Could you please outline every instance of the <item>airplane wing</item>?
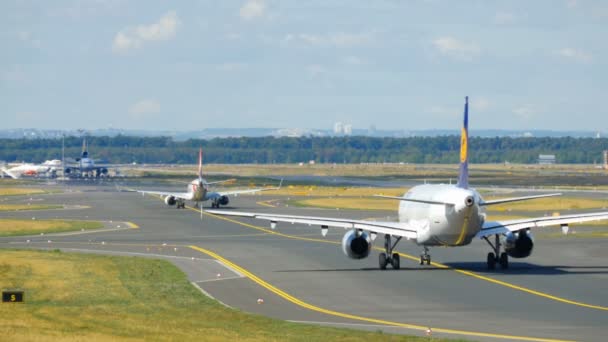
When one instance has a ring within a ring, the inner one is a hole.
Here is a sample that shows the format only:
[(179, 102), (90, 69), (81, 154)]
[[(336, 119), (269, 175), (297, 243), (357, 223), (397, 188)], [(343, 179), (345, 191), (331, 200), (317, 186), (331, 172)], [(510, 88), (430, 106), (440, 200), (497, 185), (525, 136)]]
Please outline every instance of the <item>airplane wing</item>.
[(567, 225), (573, 223), (578, 223), (608, 219), (608, 212), (596, 212), (594, 213), (578, 214), (558, 216), (552, 216), (523, 219), (492, 221), (485, 222), (482, 228), (475, 237), (481, 238), (490, 235), (499, 234), (503, 234), (524, 229), (561, 225)]
[[(221, 197), (222, 196), (235, 196), (241, 194), (260, 192), (264, 191), (277, 190), (281, 189), (283, 181), (283, 179), (282, 178), (278, 187), (261, 188), (253, 189), (247, 189), (237, 190), (227, 191), (213, 192), (218, 195), (217, 196)], [(209, 197), (212, 194), (208, 194)], [(209, 184), (211, 183), (206, 183)]]
[(209, 185), (225, 183), (234, 181), (237, 179), (231, 178), (233, 179), (228, 179), (220, 181), (208, 182), (204, 182), (205, 185)]
[(335, 227), (347, 229), (359, 229), (379, 234), (388, 234), (394, 236), (404, 237), (408, 239), (417, 239), (417, 227), (413, 225), (404, 223), (396, 222), (370, 221), (356, 220), (337, 218), (317, 217), (307, 216), (285, 215), (266, 213), (256, 213), (213, 210), (204, 211), (215, 215), (228, 216), (235, 216), (259, 219), (270, 221), (271, 227), (273, 230), (278, 222), (287, 222), (295, 225), (295, 223), (320, 226), (323, 230), (329, 227)]
[(173, 196), (173, 197), (182, 199), (187, 200), (192, 200), (192, 194), (190, 193), (185, 193), (169, 192), (155, 191), (139, 190), (135, 190), (139, 193), (142, 193), (142, 195), (148, 194), (152, 194), (159, 195), (164, 197), (169, 196)]

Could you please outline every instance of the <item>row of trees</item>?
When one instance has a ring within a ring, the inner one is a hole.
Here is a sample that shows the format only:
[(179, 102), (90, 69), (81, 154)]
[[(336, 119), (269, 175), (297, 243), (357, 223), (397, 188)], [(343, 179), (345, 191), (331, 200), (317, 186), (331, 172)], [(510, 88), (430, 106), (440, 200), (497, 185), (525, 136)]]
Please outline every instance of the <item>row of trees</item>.
[[(262, 137), (218, 138), (207, 140), (194, 139), (177, 142), (168, 137), (136, 137), (119, 135), (114, 137), (87, 137), (91, 157), (113, 163), (196, 163), (198, 147), (204, 148), (205, 162), (212, 163), (294, 163), (312, 160), (321, 163), (368, 163), (391, 162), (422, 163), (458, 163), (461, 137), (455, 136), (395, 138), (384, 138), (357, 136), (351, 137)], [(602, 161), (602, 151), (608, 148), (608, 139), (576, 138), (567, 137), (555, 138), (517, 138), (503, 137), (485, 138), (473, 137), (469, 139), (469, 160), (474, 163), (501, 163), (507, 161), (515, 163), (536, 163), (539, 154), (555, 154), (558, 163), (593, 163)], [(61, 139), (0, 139), (0, 160), (41, 162), (48, 159), (61, 159)], [(65, 137), (66, 157), (77, 158), (81, 153), (82, 139), (77, 137)]]

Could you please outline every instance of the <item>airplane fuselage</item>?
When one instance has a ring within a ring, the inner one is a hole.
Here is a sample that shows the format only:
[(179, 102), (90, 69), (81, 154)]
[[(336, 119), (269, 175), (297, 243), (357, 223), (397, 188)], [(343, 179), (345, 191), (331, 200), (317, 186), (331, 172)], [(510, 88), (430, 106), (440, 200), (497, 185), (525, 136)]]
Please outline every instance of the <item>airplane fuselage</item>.
[(480, 208), (479, 204), (482, 200), (478, 192), (472, 189), (465, 189), (452, 185), (419, 185), (409, 190), (403, 197), (408, 198), (437, 202), (452, 203), (452, 205), (435, 204), (401, 201), (399, 208), (399, 221), (417, 227), (418, 233), (417, 244), (427, 246), (460, 246), (469, 244), (482, 227), (485, 219), (485, 215)]
[(199, 202), (203, 202), (209, 199), (207, 196), (207, 192), (208, 190), (206, 186), (197, 179), (195, 179), (188, 184), (188, 193), (190, 193), (192, 197), (191, 201)]

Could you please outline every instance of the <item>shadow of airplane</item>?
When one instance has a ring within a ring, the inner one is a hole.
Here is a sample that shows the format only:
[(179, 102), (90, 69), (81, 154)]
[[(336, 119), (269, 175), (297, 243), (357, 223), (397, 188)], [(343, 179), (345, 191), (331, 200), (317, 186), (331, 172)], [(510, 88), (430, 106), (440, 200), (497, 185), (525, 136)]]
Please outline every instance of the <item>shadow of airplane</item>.
[(383, 272), (390, 271), (413, 271), (417, 272), (430, 271), (446, 271), (461, 270), (474, 272), (479, 274), (490, 275), (556, 275), (579, 274), (608, 274), (608, 266), (576, 266), (554, 265), (547, 265), (543, 266), (527, 263), (511, 263), (506, 270), (498, 268), (494, 270), (488, 270), (485, 263), (479, 262), (458, 262), (456, 263), (442, 263), (449, 268), (431, 266), (409, 267), (402, 267), (398, 270), (395, 270), (389, 267), (387, 270), (381, 270), (377, 268), (370, 267), (366, 268), (334, 269), (312, 269), (290, 270), (276, 270), (277, 273), (304, 273), (327, 272), (349, 272), (374, 271)]

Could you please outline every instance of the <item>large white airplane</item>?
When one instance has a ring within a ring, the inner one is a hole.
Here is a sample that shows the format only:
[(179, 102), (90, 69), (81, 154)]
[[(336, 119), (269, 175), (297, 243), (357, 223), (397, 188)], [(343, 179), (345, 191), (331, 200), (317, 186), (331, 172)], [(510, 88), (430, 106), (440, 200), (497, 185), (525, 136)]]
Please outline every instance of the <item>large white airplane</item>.
[(83, 142), (81, 157), (74, 160), (79, 163), (74, 166), (68, 166), (64, 168), (64, 175), (68, 176), (70, 175), (74, 175), (82, 177), (94, 177), (98, 178), (102, 176), (106, 176), (108, 173), (107, 167), (103, 166), (96, 165), (93, 159), (89, 157), (88, 148), (86, 138), (82, 140)]
[(197, 207), (200, 203), (202, 211), (202, 202), (210, 200), (213, 208), (218, 208), (222, 205), (227, 205), (229, 202), (229, 196), (236, 196), (240, 194), (251, 193), (272, 190), (276, 190), (280, 188), (282, 184), (282, 179), (278, 187), (268, 188), (249, 189), (215, 192), (217, 191), (209, 191), (209, 185), (228, 182), (232, 180), (227, 180), (212, 182), (208, 182), (203, 178), (202, 171), (202, 148), (199, 152), (198, 178), (191, 181), (187, 187), (187, 192), (181, 193), (144, 190), (136, 190), (143, 194), (154, 194), (164, 196), (166, 205), (176, 205), (176, 208), (185, 208), (185, 201), (191, 201), (195, 202)]
[(53, 175), (55, 171), (54, 167), (48, 164), (37, 164), (25, 163), (12, 167), (8, 168), (4, 167), (0, 168), (0, 173), (3, 179), (5, 174), (14, 179), (18, 179), (24, 176), (31, 176), (36, 177), (49, 175)]
[(349, 258), (362, 259), (370, 255), (372, 244), (378, 234), (384, 235), (384, 252), (379, 255), (379, 269), (386, 269), (388, 263), (395, 269), (400, 269), (399, 253), (392, 253), (399, 241), (403, 238), (410, 240), (423, 247), (424, 251), (420, 258), (420, 264), (431, 264), (431, 259), (428, 248), (434, 246), (447, 246), (456, 247), (468, 245), (473, 239), (480, 238), (485, 239), (493, 250), (487, 254), (487, 269), (494, 269), (497, 263), (505, 270), (509, 265), (509, 258), (524, 258), (531, 255), (534, 244), (530, 230), (537, 227), (558, 226), (566, 227), (571, 223), (575, 223), (608, 219), (608, 212), (596, 212), (592, 213), (510, 220), (486, 221), (485, 207), (501, 203), (520, 201), (559, 195), (552, 194), (509, 198), (485, 201), (477, 191), (469, 187), (468, 176), (468, 96), (464, 108), (464, 122), (461, 135), (460, 167), (457, 185), (432, 184), (415, 186), (401, 197), (377, 196), (401, 201), (398, 211), (398, 222), (367, 221), (338, 218), (300, 216), (266, 213), (256, 213), (208, 210), (211, 214), (247, 217), (270, 221), (270, 225), (273, 230), (278, 222), (286, 222), (320, 226), (322, 235), (326, 235), (330, 226), (348, 229), (342, 240), (342, 250)]

